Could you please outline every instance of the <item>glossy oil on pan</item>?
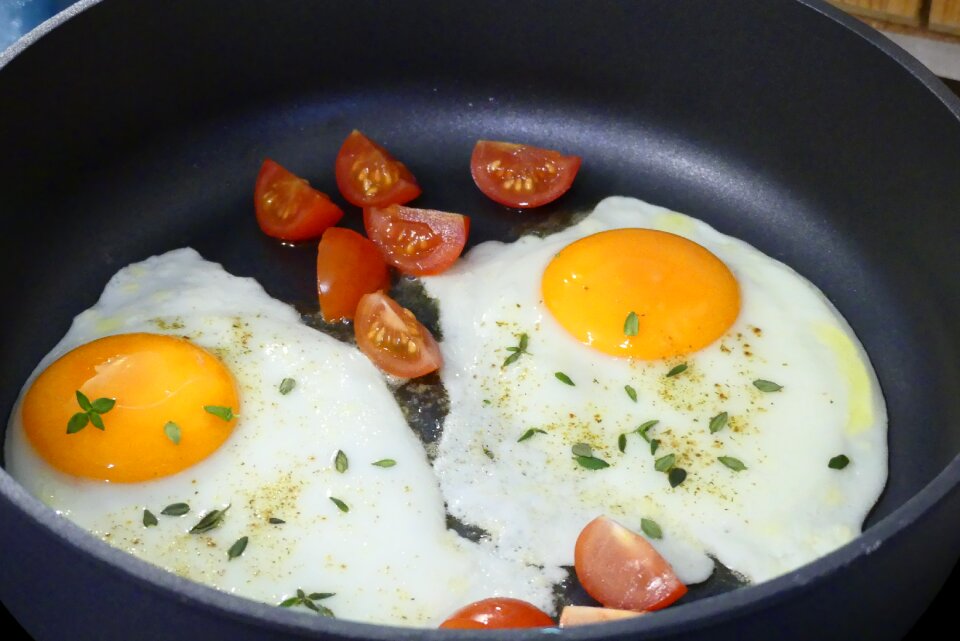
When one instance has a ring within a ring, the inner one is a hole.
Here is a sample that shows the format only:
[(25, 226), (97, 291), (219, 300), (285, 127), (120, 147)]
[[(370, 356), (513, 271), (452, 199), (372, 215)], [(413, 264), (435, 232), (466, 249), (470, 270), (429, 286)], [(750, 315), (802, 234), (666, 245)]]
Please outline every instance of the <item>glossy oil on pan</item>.
[[(484, 199), (471, 184), (466, 162), (477, 138), (517, 140), (577, 152), (585, 165), (572, 190), (553, 207), (524, 215), (524, 223), (591, 206), (608, 194), (630, 195), (691, 214), (791, 265), (824, 291), (854, 327), (875, 367), (890, 410), (890, 478), (862, 536), (826, 557), (769, 583), (727, 591), (702, 591), (680, 606), (640, 619), (562, 632), (570, 639), (899, 639), (935, 594), (960, 553), (960, 280), (956, 277), (960, 239), (960, 104), (928, 72), (873, 32), (815, 0), (478, 1), (107, 0), (83, 2), (26, 37), (0, 59), (0, 213), (4, 230), (0, 405), (5, 418), (25, 378), (80, 311), (94, 303), (108, 277), (125, 264), (186, 244), (238, 275), (254, 276), (279, 300), (315, 306), (313, 246), (284, 247), (261, 236), (252, 217), (251, 189), (259, 164), (267, 154), (313, 170), (305, 176), (326, 193), (337, 193), (330, 168), (340, 141), (354, 126), (402, 151), (423, 183), (422, 206), (471, 213), (473, 243), (514, 234), (520, 217)], [(37, 639), (479, 639), (535, 639), (553, 632), (447, 633), (403, 630), (322, 619), (232, 597), (183, 580), (112, 549), (53, 514), (0, 472), (0, 598)]]

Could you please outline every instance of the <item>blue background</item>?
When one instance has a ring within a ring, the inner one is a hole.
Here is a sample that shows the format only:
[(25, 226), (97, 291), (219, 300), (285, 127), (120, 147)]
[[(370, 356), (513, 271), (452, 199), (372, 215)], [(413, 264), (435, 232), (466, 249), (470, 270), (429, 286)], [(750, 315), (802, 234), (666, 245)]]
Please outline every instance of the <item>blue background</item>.
[(0, 50), (5, 49), (23, 34), (31, 30), (38, 24), (55, 13), (72, 4), (76, 0), (0, 0)]

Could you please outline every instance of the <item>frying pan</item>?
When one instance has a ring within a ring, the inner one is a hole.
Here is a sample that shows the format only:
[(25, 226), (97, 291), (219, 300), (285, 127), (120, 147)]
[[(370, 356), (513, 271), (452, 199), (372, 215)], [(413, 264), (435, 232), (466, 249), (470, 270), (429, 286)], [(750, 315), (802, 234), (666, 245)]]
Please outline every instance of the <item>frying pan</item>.
[[(93, 304), (107, 279), (122, 265), (187, 244), (235, 274), (256, 277), (274, 297), (315, 309), (312, 244), (284, 247), (258, 232), (250, 205), (253, 180), (263, 157), (277, 158), (329, 194), (337, 194), (331, 171), (338, 144), (356, 126), (407, 160), (424, 187), (420, 206), (471, 213), (473, 242), (515, 237), (525, 225), (589, 207), (610, 194), (630, 195), (697, 216), (794, 267), (820, 287), (849, 320), (871, 357), (889, 405), (890, 479), (861, 536), (833, 553), (776, 580), (750, 587), (701, 589), (677, 607), (641, 619), (564, 631), (570, 639), (900, 639), (941, 585), (960, 553), (960, 284), (956, 276), (960, 225), (960, 104), (935, 78), (881, 37), (816, 0), (590, 2), (426, 1), (393, 2), (88, 0), (38, 29), (0, 58), (0, 189), (4, 230), (0, 407), (8, 411), (35, 362), (64, 334), (73, 315)], [(322, 619), (232, 597), (175, 577), (108, 546), (55, 515), (0, 472), (0, 599), (37, 639), (441, 639), (437, 631), (413, 631)], [(490, 203), (473, 188), (466, 163), (477, 138), (518, 140), (580, 154), (585, 165), (572, 190), (551, 208), (522, 214)], [(536, 639), (555, 631), (452, 632), (462, 639)]]

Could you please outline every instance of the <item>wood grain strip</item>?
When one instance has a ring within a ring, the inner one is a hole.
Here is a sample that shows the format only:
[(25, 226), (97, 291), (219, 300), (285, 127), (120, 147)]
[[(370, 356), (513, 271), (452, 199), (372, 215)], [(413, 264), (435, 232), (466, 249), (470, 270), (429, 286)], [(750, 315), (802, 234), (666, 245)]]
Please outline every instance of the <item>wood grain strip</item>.
[(932, 0), (929, 17), (929, 28), (933, 30), (960, 35), (960, 0)]
[(903, 24), (918, 25), (922, 22), (922, 17), (923, 0), (830, 0), (831, 4), (851, 13)]

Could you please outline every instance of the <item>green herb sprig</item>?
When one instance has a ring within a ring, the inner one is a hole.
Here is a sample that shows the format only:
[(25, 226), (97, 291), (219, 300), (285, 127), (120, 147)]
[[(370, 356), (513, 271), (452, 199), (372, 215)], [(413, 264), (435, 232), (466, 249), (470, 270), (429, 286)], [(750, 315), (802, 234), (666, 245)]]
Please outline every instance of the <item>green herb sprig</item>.
[(531, 438), (536, 434), (548, 434), (545, 430), (537, 428), (530, 428), (523, 433), (518, 439), (517, 442), (522, 442)]
[(222, 523), (227, 512), (231, 506), (229, 505), (225, 508), (212, 510), (205, 515), (201, 519), (197, 524), (193, 526), (189, 532), (191, 534), (200, 534), (208, 532), (220, 526)]
[(639, 329), (639, 319), (637, 314), (632, 310), (625, 319), (623, 331), (626, 336), (637, 336)]
[(242, 555), (247, 547), (249, 539), (246, 535), (235, 541), (228, 550), (228, 561), (232, 560)]
[(580, 466), (590, 470), (598, 470), (610, 467), (607, 462), (595, 456), (591, 446), (585, 443), (577, 443), (571, 449), (574, 458)]
[(709, 428), (710, 433), (715, 433), (723, 429), (728, 423), (728, 412), (721, 412), (710, 419)]
[(174, 503), (167, 506), (161, 511), (161, 515), (168, 516), (175, 516), (177, 517), (182, 516), (190, 512), (190, 506), (186, 503), (181, 502), (179, 503)]
[(752, 384), (759, 390), (766, 393), (777, 392), (783, 389), (784, 387), (774, 382), (762, 379), (755, 379)]
[(841, 470), (845, 468), (850, 463), (850, 459), (844, 454), (840, 454), (830, 459), (828, 463), (829, 468), (837, 470)]
[(641, 518), (641, 530), (649, 537), (653, 539), (662, 539), (663, 535), (661, 527), (656, 522), (651, 519), (645, 518)]
[(227, 422), (232, 420), (236, 417), (233, 413), (232, 408), (224, 406), (207, 405), (202, 408), (207, 412)]
[(526, 333), (522, 333), (519, 338), (518, 346), (507, 347), (506, 350), (512, 353), (504, 360), (502, 367), (506, 367), (516, 362), (522, 354), (530, 354), (527, 350), (529, 339), (528, 335)]
[(671, 378), (676, 376), (684, 372), (689, 368), (686, 362), (679, 364), (670, 369), (666, 375), (667, 378)]
[(728, 456), (718, 456), (718, 461), (733, 471), (738, 472), (746, 470), (747, 466), (737, 458)]
[(295, 596), (287, 599), (280, 603), (279, 607), (289, 608), (296, 606), (303, 606), (313, 611), (322, 616), (331, 617), (335, 617), (334, 613), (328, 608), (315, 602), (317, 601), (329, 598), (335, 595), (335, 593), (316, 593), (306, 594), (302, 589), (298, 589)]
[(335, 467), (336, 471), (340, 473), (344, 473), (348, 470), (349, 464), (348, 457), (342, 450), (338, 450), (335, 456)]
[(174, 421), (168, 421), (163, 428), (164, 433), (169, 440), (175, 445), (179, 445), (181, 438), (181, 429)]
[(78, 390), (75, 393), (77, 401), (82, 411), (72, 415), (67, 424), (66, 434), (73, 434), (82, 430), (89, 424), (102, 431), (105, 427), (101, 416), (114, 408), (116, 400), (111, 398), (99, 398), (91, 402), (86, 395)]

